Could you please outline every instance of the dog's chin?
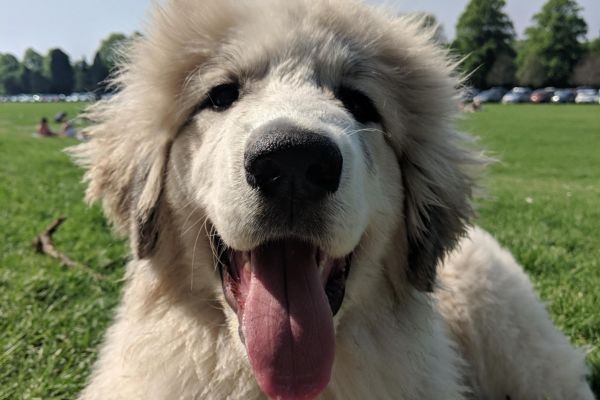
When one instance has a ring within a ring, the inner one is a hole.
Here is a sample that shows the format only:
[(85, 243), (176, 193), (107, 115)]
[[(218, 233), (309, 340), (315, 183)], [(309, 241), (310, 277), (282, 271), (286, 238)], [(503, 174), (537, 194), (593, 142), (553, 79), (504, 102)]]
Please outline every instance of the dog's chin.
[(308, 399), (316, 397), (329, 382), (334, 355), (334, 334), (333, 317), (342, 305), (352, 254), (339, 258), (330, 257), (316, 245), (294, 238), (280, 239), (266, 242), (249, 251), (238, 251), (227, 246), (216, 234), (212, 239), (218, 259), (224, 297), (238, 317), (240, 337), (245, 346), (254, 374), (261, 389), (271, 398)]

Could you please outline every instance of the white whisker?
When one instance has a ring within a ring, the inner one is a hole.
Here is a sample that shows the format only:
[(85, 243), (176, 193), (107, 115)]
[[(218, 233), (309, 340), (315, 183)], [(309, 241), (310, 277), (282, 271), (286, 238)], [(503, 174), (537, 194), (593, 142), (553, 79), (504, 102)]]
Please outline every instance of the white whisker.
[(378, 133), (384, 136), (389, 136), (388, 133), (380, 129), (374, 128), (360, 128), (362, 129), (348, 130), (344, 130), (344, 134), (345, 134), (349, 136), (353, 136), (353, 135), (365, 132), (370, 133)]

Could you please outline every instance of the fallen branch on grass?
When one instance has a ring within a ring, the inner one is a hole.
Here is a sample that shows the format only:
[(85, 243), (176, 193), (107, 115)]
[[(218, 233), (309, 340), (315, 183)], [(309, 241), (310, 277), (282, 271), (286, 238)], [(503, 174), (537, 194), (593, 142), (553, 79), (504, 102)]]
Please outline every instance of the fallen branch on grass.
[(43, 232), (39, 234), (33, 242), (33, 245), (38, 253), (40, 253), (48, 255), (59, 260), (64, 267), (71, 268), (77, 268), (85, 271), (91, 274), (95, 278), (101, 280), (107, 279), (93, 270), (89, 267), (83, 264), (73, 260), (58, 250), (53, 243), (52, 236), (60, 226), (66, 219), (66, 217), (59, 217), (48, 226)]

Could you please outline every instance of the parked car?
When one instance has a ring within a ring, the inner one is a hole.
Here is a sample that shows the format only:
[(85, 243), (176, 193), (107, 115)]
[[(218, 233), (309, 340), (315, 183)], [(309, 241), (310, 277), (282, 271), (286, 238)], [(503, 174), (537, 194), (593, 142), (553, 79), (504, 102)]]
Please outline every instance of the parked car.
[(553, 97), (552, 95), (551, 101), (554, 103), (571, 103), (575, 101), (575, 99), (576, 93), (574, 89), (560, 89), (555, 91)]
[(506, 89), (499, 87), (493, 87), (489, 89), (481, 92), (474, 97), (472, 101), (479, 103), (487, 103), (500, 102), (503, 96), (506, 92)]
[(530, 97), (531, 93), (531, 89), (527, 87), (515, 87), (512, 89), (502, 97), (502, 104), (513, 103), (518, 103), (529, 102)]
[(538, 89), (532, 92), (531, 96), (530, 97), (530, 101), (534, 103), (545, 103), (550, 102), (554, 94), (554, 89), (552, 88), (546, 88), (542, 89)]
[(92, 102), (96, 100), (96, 95), (92, 92), (83, 92), (81, 93), (75, 92), (70, 95), (66, 97), (65, 101), (68, 102)]
[(585, 88), (583, 89), (578, 89), (575, 99), (575, 103), (580, 104), (584, 104), (599, 103), (599, 95), (597, 89)]

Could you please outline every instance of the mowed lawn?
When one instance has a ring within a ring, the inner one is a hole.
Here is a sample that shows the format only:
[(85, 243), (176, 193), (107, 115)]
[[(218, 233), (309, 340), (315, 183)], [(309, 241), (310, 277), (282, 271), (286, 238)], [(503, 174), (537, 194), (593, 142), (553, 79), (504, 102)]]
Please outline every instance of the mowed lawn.
[[(66, 138), (34, 138), (32, 134), (41, 116), (53, 117), (57, 112), (66, 111), (70, 117), (77, 116), (84, 104), (58, 104), (0, 104), (0, 380), (0, 399), (72, 399), (80, 389), (88, 373), (102, 335), (118, 299), (126, 246), (112, 235), (98, 207), (88, 208), (83, 201), (84, 186), (80, 183), (83, 172), (73, 165), (62, 149), (77, 142)], [(93, 267), (97, 272), (107, 276), (107, 280), (98, 280), (86, 272), (62, 268), (59, 263), (49, 257), (36, 254), (31, 245), (33, 238), (60, 215), (68, 218), (54, 236), (56, 246), (73, 259)], [(51, 128), (57, 130), (61, 127), (52, 122)]]
[[(82, 171), (75, 167), (61, 150), (77, 142), (65, 138), (42, 139), (31, 136), (40, 117), (67, 111), (72, 118), (82, 109), (82, 104), (0, 104), (0, 368), (0, 399), (72, 399), (84, 383), (119, 295), (127, 252), (126, 244), (112, 234), (97, 205), (89, 209), (83, 202)], [(493, 233), (527, 269), (556, 324), (578, 345), (587, 349), (595, 392), (600, 393), (600, 106), (485, 106), (482, 112), (463, 115), (459, 123), (462, 129), (480, 137), (479, 145), (501, 161), (491, 166), (483, 180), (486, 195), (478, 200), (481, 225)], [(36, 254), (31, 245), (32, 239), (56, 218), (65, 215), (67, 220), (54, 236), (57, 247), (72, 258), (92, 268), (103, 280), (82, 269), (67, 269), (51, 258)]]
[(541, 297), (547, 305), (555, 323), (571, 338), (572, 342), (586, 349), (593, 374), (592, 384), (596, 395), (600, 395), (600, 105), (532, 105), (484, 105), (483, 112), (465, 115), (459, 125), (466, 131), (480, 137), (480, 143), (498, 162), (491, 166), (483, 181), (485, 196), (478, 202), (480, 217), (478, 223), (491, 232), (502, 244), (510, 250), (529, 273)]

